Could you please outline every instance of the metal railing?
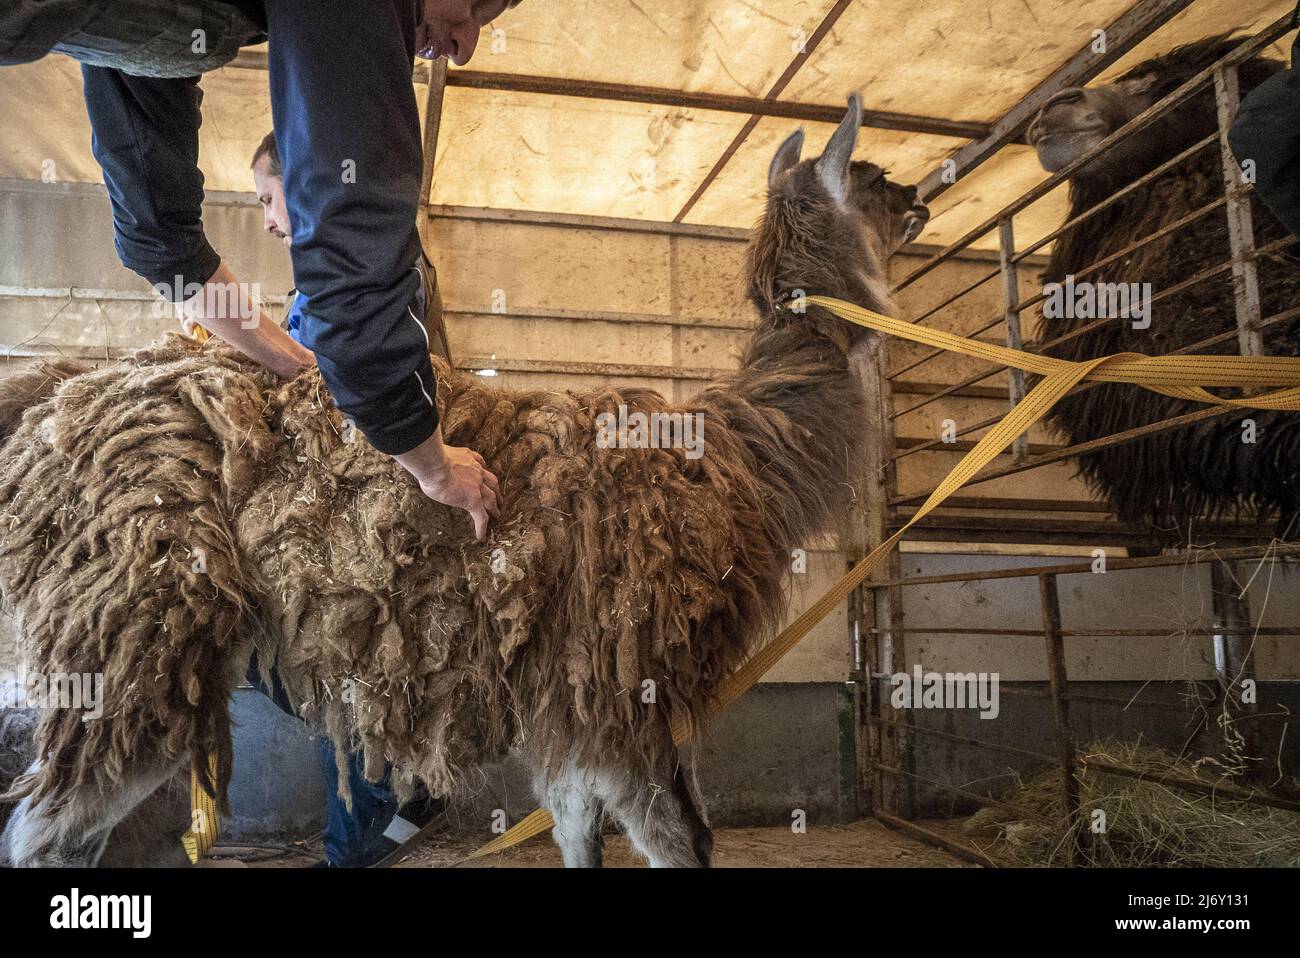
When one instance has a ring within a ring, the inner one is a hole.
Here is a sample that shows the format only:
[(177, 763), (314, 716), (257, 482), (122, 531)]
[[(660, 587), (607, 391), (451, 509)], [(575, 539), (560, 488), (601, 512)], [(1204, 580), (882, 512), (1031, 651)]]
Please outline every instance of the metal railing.
[[(986, 866), (993, 863), (982, 851), (912, 822), (918, 787), (1034, 817), (1032, 811), (953, 782), (936, 781), (917, 772), (917, 750), (927, 738), (1057, 768), (1068, 827), (1078, 836), (1081, 822), (1079, 752), (1070, 723), (1070, 702), (1098, 702), (1154, 710), (1204, 710), (1210, 704), (1224, 705), (1250, 727), (1275, 722), (1282, 727), (1300, 718), (1241, 708), (1237, 690), (1242, 679), (1254, 675), (1247, 638), (1300, 636), (1300, 628), (1257, 628), (1244, 601), (1224, 585), (1235, 563), (1268, 559), (1300, 561), (1300, 544), (1260, 543), (1158, 556), (1107, 559), (1107, 572), (1210, 563), (1214, 615), (1215, 681), (1192, 683), (1195, 695), (1172, 702), (1138, 695), (1130, 699), (1069, 689), (1064, 642), (1081, 636), (1125, 637), (1137, 641), (1169, 630), (1063, 628), (1058, 594), (1058, 577), (1091, 572), (1091, 562), (988, 569), (947, 575), (904, 576), (897, 555), (884, 576), (866, 584), (852, 598), (848, 612), (865, 768), (872, 811), (885, 822)], [(1264, 331), (1300, 317), (1300, 306), (1262, 317), (1257, 262), (1292, 246), (1294, 237), (1256, 247), (1248, 191), (1227, 143), (1227, 132), (1238, 105), (1237, 67), (1294, 29), (1289, 14), (1239, 45), (1100, 142), (902, 277), (894, 291), (906, 289), (981, 238), (996, 231), (1000, 264), (912, 318), (923, 323), (1001, 277), (1003, 304), (997, 315), (981, 322), (970, 336), (1003, 327), (1006, 345), (1022, 349), (1021, 316), (1042, 304), (1046, 294), (1020, 299), (1018, 268), (1027, 258), (1217, 142), (1222, 162), (1224, 194), (1076, 272), (1076, 277), (1089, 275), (1222, 209), (1228, 220), (1229, 258), (1199, 271), (1153, 297), (1154, 303), (1201, 283), (1230, 276), (1233, 284), (1234, 328), (1175, 350), (1196, 352), (1236, 339), (1243, 356), (1262, 354)], [(908, 661), (908, 635), (1042, 637), (1047, 689), (1005, 688), (1001, 692), (1050, 702), (1054, 747), (1051, 754), (917, 724), (910, 708), (893, 709), (882, 684), (894, 666)], [(1016, 249), (1013, 217), (1067, 181), (1097, 157), (1209, 87), (1213, 87), (1218, 129), (1022, 249)], [(932, 387), (903, 381), (943, 354), (932, 349), (880, 377), (887, 408), (894, 409), (885, 428), (885, 466), (880, 476), (881, 528), (896, 528), (904, 520), (900, 508), (922, 501), (932, 490), (900, 493), (898, 489), (898, 462), (925, 451), (953, 451), (951, 440), (896, 441), (895, 428), (903, 416), (956, 395), (985, 395), (979, 383), (1009, 371), (1004, 391), (1011, 405), (1024, 398), (1023, 373), (987, 363), (952, 385)], [(995, 579), (1037, 579), (1041, 626), (1033, 629), (909, 628), (904, 624), (902, 595), (904, 588)], [(1019, 437), (1009, 464), (995, 464), (972, 479), (972, 484), (1008, 476), (1227, 415), (1229, 407), (1209, 407), (1129, 429), (1093, 441), (1031, 449), (1027, 436)], [(999, 522), (1001, 538), (989, 539), (991, 518), (962, 515), (960, 510), (1105, 511), (1068, 500), (960, 497), (947, 517), (952, 530), (968, 529), (988, 541), (1051, 543), (1049, 520)], [(1226, 781), (1214, 784), (1164, 773), (1160, 784), (1194, 794), (1206, 794), (1300, 813), (1300, 801)], [(1033, 346), (1042, 351), (1103, 327), (1110, 318)], [(1099, 773), (1143, 777), (1147, 773), (1090, 760), (1088, 766)], [(1001, 415), (963, 427), (955, 436), (970, 436), (999, 422)], [(922, 398), (901, 408), (892, 398), (901, 391), (923, 392)], [(1106, 523), (1082, 519), (1074, 524), (1101, 534)], [(1246, 530), (1245, 541), (1266, 539)]]

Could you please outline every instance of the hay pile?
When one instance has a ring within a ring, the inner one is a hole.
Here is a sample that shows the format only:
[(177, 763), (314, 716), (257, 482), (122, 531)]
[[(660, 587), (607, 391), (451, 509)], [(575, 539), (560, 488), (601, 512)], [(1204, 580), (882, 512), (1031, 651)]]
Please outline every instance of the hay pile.
[[(1092, 867), (1300, 867), (1300, 815), (1283, 809), (1258, 806), (1216, 796), (1195, 794), (1160, 783), (1160, 776), (1190, 779), (1212, 786), (1231, 783), (1211, 762), (1199, 762), (1139, 743), (1098, 742), (1080, 751), (1080, 807), (1084, 817), (1082, 838), (1083, 860)], [(1022, 866), (1069, 866), (1074, 845), (1065, 825), (1059, 774), (1054, 768), (1020, 782), (1003, 799), (1035, 817), (1019, 817), (1005, 808), (985, 807), (963, 824), (964, 833), (994, 840), (993, 846), (983, 849), (995, 859)], [(1150, 774), (1151, 778), (1137, 779), (1097, 770), (1089, 762), (1104, 763)], [(1096, 808), (1106, 812), (1106, 831), (1093, 835), (1088, 828), (1089, 817)]]
[[(127, 360), (66, 380), (47, 401), (30, 408), (0, 453), (0, 590), (17, 611), (32, 670), (104, 673), (104, 717), (85, 724), (73, 710), (46, 712), (37, 736), (48, 760), (30, 790), (57, 802), (84, 788), (97, 795), (123, 781), (135, 763), (205, 755), (228, 744), (227, 699), (255, 647), (262, 667), (276, 667), (297, 711), (329, 732), (339, 749), (362, 748), (371, 778), (394, 762), (400, 788), (422, 779), (436, 794), (450, 791), (468, 768), (518, 745), (607, 760), (615, 754), (653, 761), (670, 749), (669, 715), (700, 721), (719, 684), (772, 629), (782, 604), (787, 552), (825, 523), (855, 446), (858, 394), (842, 353), (805, 328), (761, 331), (735, 380), (707, 387), (691, 405), (706, 416), (707, 444), (704, 458), (687, 459), (683, 449), (596, 448), (598, 414), (671, 409), (659, 394), (640, 389), (582, 394), (493, 390), (434, 361), (445, 439), (477, 450), (502, 482), (501, 518), (487, 542), (475, 544), (467, 516), (428, 500), (399, 466), (348, 430), (314, 369), (285, 384), (216, 341), (201, 346), (175, 335)], [(226, 754), (215, 787), (221, 793), (230, 769)]]

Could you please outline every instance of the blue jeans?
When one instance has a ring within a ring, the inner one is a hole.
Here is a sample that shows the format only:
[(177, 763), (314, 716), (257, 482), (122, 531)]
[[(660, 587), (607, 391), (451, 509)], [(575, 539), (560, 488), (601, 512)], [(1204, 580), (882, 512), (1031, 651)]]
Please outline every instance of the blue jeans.
[[(390, 782), (390, 768), (386, 767), (383, 778), (374, 784), (364, 778), (362, 756), (355, 752), (348, 755), (348, 776), (352, 797), (352, 812), (348, 811), (345, 803), (338, 793), (338, 769), (333, 741), (327, 735), (316, 736), (316, 751), (324, 782), (327, 808), (324, 847), (326, 859), (333, 865), (343, 865), (353, 851), (359, 849), (362, 838), (372, 828), (386, 826), (398, 809), (398, 804)], [(290, 706), (287, 694), (275, 670), (271, 669), (269, 686), (263, 679), (254, 653), (245, 678), (287, 714), (299, 718)]]

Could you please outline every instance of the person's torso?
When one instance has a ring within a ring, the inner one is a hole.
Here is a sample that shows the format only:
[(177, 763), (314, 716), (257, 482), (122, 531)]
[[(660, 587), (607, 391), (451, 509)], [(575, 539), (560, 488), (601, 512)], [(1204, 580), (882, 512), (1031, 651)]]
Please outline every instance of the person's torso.
[[(417, 290), (412, 314), (419, 317), (429, 341), (430, 352), (450, 361), (445, 344), (442, 328), (443, 319), (441, 298), (437, 286), (436, 272), (432, 264), (426, 259), (415, 267), (422, 280)], [(302, 314), (307, 299), (295, 289), (288, 294), (281, 324), (295, 341), (301, 342)]]

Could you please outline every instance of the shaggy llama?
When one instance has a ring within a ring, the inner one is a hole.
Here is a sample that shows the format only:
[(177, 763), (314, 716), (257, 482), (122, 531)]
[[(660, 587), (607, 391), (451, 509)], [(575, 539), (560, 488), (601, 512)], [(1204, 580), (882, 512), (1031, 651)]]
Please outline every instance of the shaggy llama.
[[(1232, 354), (1238, 351), (1232, 281), (1227, 270), (1180, 289), (1176, 286), (1231, 257), (1223, 207), (1213, 207), (1167, 235), (1123, 256), (1122, 249), (1223, 198), (1223, 171), (1217, 142), (1212, 142), (1056, 240), (1044, 280), (1057, 283), (1110, 256), (1110, 262), (1080, 279), (1096, 283), (1149, 283), (1154, 297), (1147, 329), (1126, 319), (1050, 318), (1043, 320), (1041, 340), (1071, 337), (1044, 350), (1052, 356), (1077, 361), (1119, 352), (1174, 353), (1215, 335), (1220, 341), (1194, 352)], [(1229, 414), (1078, 457), (1081, 473), (1109, 501), (1123, 520), (1155, 523), (1173, 541), (1186, 541), (1200, 517), (1251, 515), (1275, 524), (1281, 536), (1295, 536), (1300, 505), (1300, 419), (1290, 412), (1250, 411), (1256, 441), (1243, 442), (1243, 416)], [(1216, 36), (1143, 62), (1106, 87), (1064, 90), (1047, 103), (1029, 130), (1029, 138), (1046, 170), (1059, 170), (1187, 80), (1221, 58), (1240, 42)], [(1217, 127), (1212, 85), (1090, 162), (1070, 178), (1070, 220), (1212, 133)], [(1205, 409), (1203, 405), (1117, 384), (1095, 384), (1059, 402), (1047, 418), (1075, 444)], [(1300, 256), (1280, 247), (1258, 258), (1263, 318), (1293, 307), (1300, 298)], [(1270, 355), (1300, 356), (1300, 321), (1291, 320), (1265, 330), (1264, 351)], [(1289, 234), (1253, 194), (1252, 207), (1257, 247), (1281, 246)], [(1239, 65), (1242, 96), (1284, 65), (1258, 56)]]
[[(447, 794), (476, 766), (516, 748), (531, 764), (567, 865), (599, 865), (601, 815), (611, 815), (653, 865), (706, 866), (712, 839), (669, 731), (670, 716), (698, 726), (719, 686), (780, 621), (789, 552), (831, 523), (860, 441), (861, 401), (846, 355), (867, 333), (811, 306), (803, 314), (782, 305), (796, 288), (889, 311), (882, 264), (926, 219), (912, 189), (889, 184), (879, 166), (850, 160), (862, 112), (857, 96), (820, 158), (799, 162), (802, 133), (785, 141), (771, 164), (767, 209), (750, 245), (747, 279), (760, 320), (735, 375), (706, 387), (682, 410), (646, 388), (567, 393), (503, 391), (437, 366), (445, 440), (477, 450), (502, 482), (501, 518), (486, 543), (474, 543), (460, 514), (425, 498), (399, 467), (355, 436), (328, 400), (315, 370), (286, 383), (222, 345), (171, 337), (123, 362), (69, 378), (25, 412), (0, 454), (0, 502), (5, 502), (0, 587), (16, 614), (34, 671), (103, 673), (104, 717), (88, 723), (70, 709), (45, 712), (36, 731), (39, 760), (18, 784), (4, 845), (16, 865), (96, 862), (112, 827), (187, 762), (219, 755), (214, 792), (222, 795), (230, 772), (227, 702), (254, 649), (263, 668), (277, 670), (296, 709), (331, 735), (340, 750), (360, 747), (374, 777), (390, 762), (399, 781)], [(622, 406), (639, 413), (702, 412), (706, 439), (702, 459), (672, 448), (599, 448), (597, 418)], [(6, 382), (0, 421), (31, 400), (32, 378)]]

